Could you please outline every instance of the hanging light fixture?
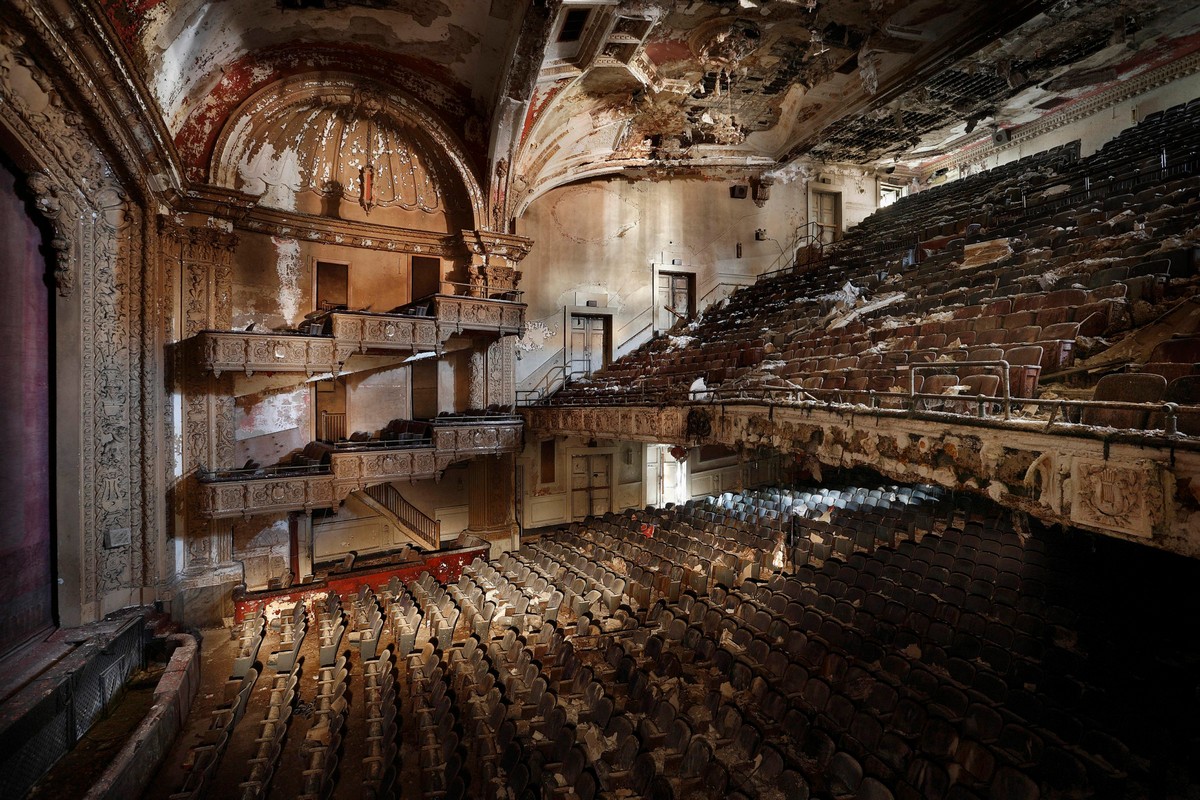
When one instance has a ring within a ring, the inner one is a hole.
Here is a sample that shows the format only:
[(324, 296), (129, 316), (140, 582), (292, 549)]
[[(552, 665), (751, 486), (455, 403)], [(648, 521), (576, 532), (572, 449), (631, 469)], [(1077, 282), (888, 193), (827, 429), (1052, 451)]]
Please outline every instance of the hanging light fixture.
[(367, 137), (363, 165), (360, 169), (360, 204), (368, 215), (375, 204), (374, 193), (374, 166), (372, 160), (373, 128), (372, 117), (368, 116), (367, 124)]

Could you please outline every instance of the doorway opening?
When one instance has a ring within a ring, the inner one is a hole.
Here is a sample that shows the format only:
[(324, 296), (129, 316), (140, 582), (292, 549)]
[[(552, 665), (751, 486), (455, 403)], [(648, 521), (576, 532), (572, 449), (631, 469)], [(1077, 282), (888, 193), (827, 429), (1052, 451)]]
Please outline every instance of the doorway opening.
[(691, 273), (659, 271), (657, 281), (656, 306), (657, 327), (661, 330), (669, 329), (679, 321), (691, 318), (695, 313), (695, 275)]
[(411, 288), (410, 301), (415, 301), (439, 293), (441, 286), (441, 262), (439, 258), (413, 255), (411, 259), (410, 281)]
[(348, 265), (343, 263), (331, 263), (318, 261), (316, 265), (316, 290), (315, 294), (317, 311), (325, 311), (339, 307), (348, 307), (349, 303), (348, 276)]
[(813, 217), (818, 224), (822, 244), (827, 245), (840, 240), (842, 231), (841, 193), (818, 191), (813, 192)]
[(689, 499), (690, 495), (686, 460), (679, 461), (670, 453), (671, 445), (650, 445), (645, 448), (646, 456), (645, 490), (646, 504), (662, 507), (668, 503), (683, 504)]

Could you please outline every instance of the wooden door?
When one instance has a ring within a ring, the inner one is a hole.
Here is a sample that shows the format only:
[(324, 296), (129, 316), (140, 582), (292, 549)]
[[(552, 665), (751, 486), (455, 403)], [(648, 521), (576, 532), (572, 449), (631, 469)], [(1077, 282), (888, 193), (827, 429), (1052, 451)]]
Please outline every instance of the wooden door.
[(814, 191), (814, 218), (819, 225), (820, 241), (824, 244), (830, 244), (841, 239), (841, 197), (840, 193)]
[(609, 338), (609, 320), (608, 316), (572, 315), (571, 322), (571, 346), (570, 357), (571, 377), (578, 377), (589, 374), (600, 369), (608, 363), (610, 351)]
[(681, 319), (686, 319), (694, 313), (694, 275), (688, 273), (658, 272), (656, 315), (659, 321), (657, 327), (661, 329), (668, 329)]

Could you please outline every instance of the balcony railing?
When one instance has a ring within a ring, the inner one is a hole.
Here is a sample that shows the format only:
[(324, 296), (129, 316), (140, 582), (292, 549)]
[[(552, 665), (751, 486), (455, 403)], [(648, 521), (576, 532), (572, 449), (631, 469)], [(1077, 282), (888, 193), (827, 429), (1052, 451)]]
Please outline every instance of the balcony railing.
[(466, 331), (479, 332), (494, 332), (503, 335), (517, 334), (523, 329), (527, 305), (519, 300), (521, 292), (514, 290), (485, 292), (481, 290), (475, 294), (468, 294), (465, 285), (443, 283), (452, 288), (461, 288), (464, 293), (458, 294), (438, 293), (421, 299), (403, 307), (407, 310), (417, 311), (436, 319), (443, 343), (450, 335)]
[(292, 472), (286, 470), (266, 471), (239, 471), (247, 474), (216, 473), (219, 477), (206, 480), (201, 476), (200, 489), (200, 509), (202, 516), (213, 519), (302, 510), (309, 511), (318, 508), (328, 508), (335, 504), (333, 480), (327, 469), (315, 473), (310, 467)]
[(493, 415), (444, 417), (433, 420), (433, 444), (438, 451), (453, 453), (456, 460), (474, 455), (511, 452), (519, 452), (522, 444), (522, 417), (515, 415), (497, 416)]
[(488, 415), (476, 417), (458, 416), (440, 418), (432, 422), (432, 438), (421, 442), (387, 442), (341, 443), (329, 453), (328, 466), (276, 467), (249, 469), (202, 470), (198, 473), (201, 513), (208, 518), (221, 518), (332, 507), (341, 503), (351, 493), (376, 484), (402, 480), (414, 481), (438, 477), (452, 463), (475, 456), (519, 452), (522, 444), (523, 423), (521, 417)]

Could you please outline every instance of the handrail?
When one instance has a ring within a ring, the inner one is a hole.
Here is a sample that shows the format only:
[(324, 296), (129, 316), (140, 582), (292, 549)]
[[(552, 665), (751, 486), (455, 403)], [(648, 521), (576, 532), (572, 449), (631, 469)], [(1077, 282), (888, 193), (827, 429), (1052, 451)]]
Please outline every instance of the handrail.
[[(802, 240), (812, 242), (819, 242), (819, 234), (809, 231), (809, 229), (823, 229), (823, 225), (816, 221), (811, 221), (802, 225), (798, 225), (789, 244), (791, 250), (783, 252), (775, 260), (768, 269), (760, 273), (756, 278), (756, 282), (766, 279), (785, 272), (795, 271), (796, 265), (796, 254)], [(791, 262), (788, 266), (776, 267), (786, 256), (789, 251), (791, 255)], [(820, 259), (809, 263), (815, 264), (826, 258), (822, 243), (821, 250)]]
[(481, 414), (448, 414), (427, 420), (432, 426), (451, 426), (465, 424), (505, 424), (523, 421), (519, 414), (504, 412), (503, 413)]
[(654, 334), (653, 319), (627, 338), (613, 348), (614, 357), (619, 357), (628, 353), (621, 353), (622, 350), (629, 348), (628, 352), (632, 352), (646, 342), (633, 344), (636, 338), (641, 336), (645, 331), (651, 331), (651, 336), (646, 341), (652, 339)]
[(433, 519), (411, 504), (389, 483), (381, 483), (364, 488), (363, 493), (382, 506), (397, 519), (418, 536), (420, 540), (435, 550), (440, 547), (441, 521)]
[(440, 291), (434, 294), (443, 294), (454, 297), (471, 297), (477, 299), (497, 300), (511, 302), (520, 302), (524, 292), (513, 288), (498, 288), (468, 283), (442, 280), (441, 285), (465, 290), (451, 295)]
[(531, 405), (550, 395), (567, 382), (567, 365), (565, 361), (565, 348), (561, 348), (544, 361), (529, 377), (534, 378), (531, 388), (518, 390), (515, 394), (517, 405)]
[(714, 284), (705, 295), (697, 301), (697, 309), (699, 310), (705, 307), (705, 303), (712, 294), (722, 287), (733, 287), (735, 291), (739, 288), (753, 285), (755, 280), (751, 279), (744, 283), (740, 283), (733, 281), (721, 281)]
[[(878, 392), (873, 390), (809, 389), (778, 387), (759, 387), (759, 397), (723, 395), (692, 399), (696, 405), (711, 405), (732, 402), (760, 401), (772, 406), (787, 406), (806, 407), (814, 404), (832, 406), (846, 404), (835, 401), (822, 401), (812, 395), (867, 395), (870, 399), (868, 404), (870, 411), (886, 411), (908, 415), (915, 413), (944, 419), (948, 416), (968, 416), (951, 412), (938, 412), (925, 409), (917, 409), (912, 400), (939, 400), (945, 403), (972, 401), (984, 406), (990, 406), (1002, 400), (999, 396), (979, 395), (975, 396), (922, 393)], [(1090, 408), (1113, 410), (1140, 410), (1164, 414), (1163, 429), (1165, 436), (1189, 436), (1178, 431), (1178, 418), (1182, 416), (1200, 417), (1200, 404), (1188, 405), (1171, 402), (1137, 402), (1056, 398), (1052, 399), (1032, 398), (1016, 398), (1019, 404), (1051, 407), (1054, 411), (1046, 424), (1047, 428), (1057, 424), (1082, 427), (1090, 427), (1066, 419), (1066, 409), (1073, 408), (1079, 410)], [(889, 408), (878, 405), (882, 397), (909, 400), (906, 408)], [(1127, 430), (1143, 433), (1160, 430), (1132, 428)], [(805, 395), (804, 399), (798, 399), (797, 395)]]
[[(614, 332), (614, 340), (618, 342), (614, 349), (620, 349), (624, 344), (647, 328), (653, 328), (654, 318), (654, 307), (652, 306), (643, 309), (631, 317)], [(650, 315), (650, 321), (642, 325), (636, 332), (629, 336), (625, 336), (625, 331), (635, 324), (645, 315)]]
[(205, 483), (210, 483), (251, 479), (267, 479), (283, 477), (329, 476), (332, 468), (327, 464), (320, 465), (274, 465), (263, 467), (235, 468), (221, 468), (209, 469), (201, 464), (196, 470), (197, 479)]
[(998, 360), (988, 360), (953, 362), (936, 362), (913, 364), (909, 364), (909, 396), (916, 396), (915, 386), (916, 372), (951, 368), (958, 369), (959, 365), (975, 367), (1000, 368), (1004, 419), (1010, 419), (1011, 411), (1010, 363), (1006, 360), (1000, 359)]
[[(669, 389), (649, 390), (639, 387), (618, 397), (586, 398), (575, 401), (556, 401), (554, 405), (565, 407), (584, 405), (593, 408), (609, 405), (616, 407), (645, 405), (661, 407), (669, 403), (683, 403), (700, 406), (722, 405), (732, 403), (754, 403), (774, 407), (810, 408), (815, 406), (838, 407), (852, 406), (868, 413), (880, 413), (888, 416), (929, 417), (942, 420), (952, 417), (973, 417), (967, 414), (951, 410), (940, 411), (917, 407), (917, 401), (938, 401), (952, 406), (973, 403), (978, 407), (975, 417), (986, 418), (990, 407), (1005, 403), (1003, 396), (938, 394), (913, 392), (911, 380), (908, 391), (894, 392), (890, 391), (804, 388), (794, 384), (786, 387), (724, 388), (719, 386), (685, 393)], [(1163, 415), (1163, 435), (1173, 437), (1192, 435), (1179, 432), (1178, 421), (1181, 416), (1200, 418), (1200, 404), (1190, 405), (1168, 402), (1136, 402), (1055, 398), (1010, 398), (1009, 402), (1024, 406), (1048, 407), (1052, 409), (1051, 417), (1044, 421), (1047, 428), (1057, 425), (1092, 428), (1067, 419), (1069, 409), (1078, 412), (1088, 408), (1155, 412)], [(943, 364), (913, 365), (950, 367), (974, 362), (955, 362)], [(884, 404), (887, 400), (904, 401), (902, 406), (890, 407)], [(1131, 428), (1127, 429), (1142, 434), (1161, 429)], [(1006, 415), (1005, 421), (1020, 422), (1023, 418)], [(854, 404), (849, 398), (862, 398), (866, 403)], [(1037, 418), (1027, 418), (1031, 422), (1043, 422)]]

